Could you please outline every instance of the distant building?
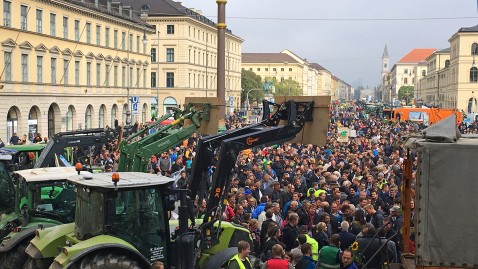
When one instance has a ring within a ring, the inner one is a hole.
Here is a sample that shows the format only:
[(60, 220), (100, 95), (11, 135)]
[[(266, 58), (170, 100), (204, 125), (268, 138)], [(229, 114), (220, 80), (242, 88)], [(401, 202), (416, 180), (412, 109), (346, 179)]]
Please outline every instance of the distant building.
[[(394, 99), (397, 100), (398, 98), (398, 93), (399, 89), (403, 86), (415, 86), (416, 81), (422, 74), (416, 75), (416, 68), (420, 63), (425, 63), (427, 58), (431, 55), (437, 50), (433, 48), (418, 48), (412, 50), (397, 62), (392, 68), (388, 76), (384, 77), (385, 85), (390, 88), (391, 95), (387, 95), (388, 98), (383, 99), (390, 101)], [(384, 93), (387, 93), (387, 90), (385, 89)]]

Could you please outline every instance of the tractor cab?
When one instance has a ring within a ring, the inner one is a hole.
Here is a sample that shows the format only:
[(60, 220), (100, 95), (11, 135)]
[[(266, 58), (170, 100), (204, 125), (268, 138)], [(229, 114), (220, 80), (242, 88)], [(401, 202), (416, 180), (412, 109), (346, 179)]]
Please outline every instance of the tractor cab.
[(14, 192), (15, 192), (13, 183), (10, 177), (10, 173), (8, 163), (12, 160), (12, 156), (9, 154), (0, 154), (0, 190), (2, 190), (2, 195), (0, 195), (0, 214), (11, 212), (14, 207)]
[[(66, 253), (73, 253), (77, 251), (76, 247), (82, 248), (87, 245), (92, 244), (107, 247), (111, 247), (106, 240), (102, 242), (98, 241), (100, 237), (108, 236), (109, 240), (117, 241), (118, 247), (126, 247), (132, 249), (141, 256), (144, 261), (151, 262), (158, 260), (166, 262), (166, 251), (169, 239), (168, 213), (164, 206), (167, 202), (165, 196), (166, 189), (170, 186), (174, 179), (153, 174), (134, 172), (124, 172), (120, 173), (107, 173), (95, 174), (90, 178), (83, 178), (73, 177), (68, 181), (76, 186), (77, 200), (75, 220), (75, 226), (71, 249), (67, 247)], [(74, 245), (81, 242), (78, 246)]]

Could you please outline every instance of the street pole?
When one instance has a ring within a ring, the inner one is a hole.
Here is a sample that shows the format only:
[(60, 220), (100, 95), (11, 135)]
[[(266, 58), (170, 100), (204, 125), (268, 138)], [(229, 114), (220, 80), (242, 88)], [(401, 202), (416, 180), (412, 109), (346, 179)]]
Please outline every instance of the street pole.
[[(160, 83), (159, 77), (160, 69), (159, 57), (160, 53), (160, 48), (159, 44), (160, 38), (160, 31), (157, 31), (158, 38), (157, 41), (157, 51), (156, 53), (157, 69), (156, 77), (157, 81), (157, 96), (156, 117), (159, 118), (159, 101), (160, 91), (160, 87), (159, 83)], [(159, 29), (159, 24), (158, 27)]]
[[(127, 42), (126, 46), (127, 45), (128, 46), (127, 51), (127, 74), (128, 78), (127, 89), (127, 104), (126, 117), (126, 121), (125, 119), (126, 126), (129, 126), (131, 124), (131, 120), (130, 101), (130, 86), (131, 80), (130, 75), (131, 77), (129, 53), (130, 53), (130, 43), (132, 42)], [(128, 29), (128, 34), (127, 38), (130, 38), (129, 32), (131, 32)]]
[(218, 41), (217, 48), (218, 46), (217, 69), (217, 95), (219, 107), (220, 122), (219, 125), (223, 125), (225, 114), (226, 109), (225, 108), (225, 72), (225, 34), (227, 26), (226, 24), (225, 15), (227, 0), (217, 0), (218, 10), (218, 20), (217, 24), (218, 34)]

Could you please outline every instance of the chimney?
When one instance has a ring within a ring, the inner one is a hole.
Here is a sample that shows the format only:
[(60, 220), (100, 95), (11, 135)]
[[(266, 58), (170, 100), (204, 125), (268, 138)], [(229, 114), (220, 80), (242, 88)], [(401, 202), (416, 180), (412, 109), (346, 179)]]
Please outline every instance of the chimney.
[(112, 10), (112, 5), (111, 0), (107, 0), (107, 9), (110, 13)]
[(202, 15), (202, 10), (196, 10), (196, 12), (200, 15)]

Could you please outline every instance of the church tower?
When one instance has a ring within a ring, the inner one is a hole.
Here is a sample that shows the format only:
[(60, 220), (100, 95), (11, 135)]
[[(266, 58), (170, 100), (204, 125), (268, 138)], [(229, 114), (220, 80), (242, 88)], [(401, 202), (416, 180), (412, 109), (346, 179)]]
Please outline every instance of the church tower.
[(382, 58), (382, 72), (381, 77), (383, 81), (384, 76), (388, 74), (390, 72), (389, 63), (389, 59), (387, 46), (385, 44), (385, 46)]

